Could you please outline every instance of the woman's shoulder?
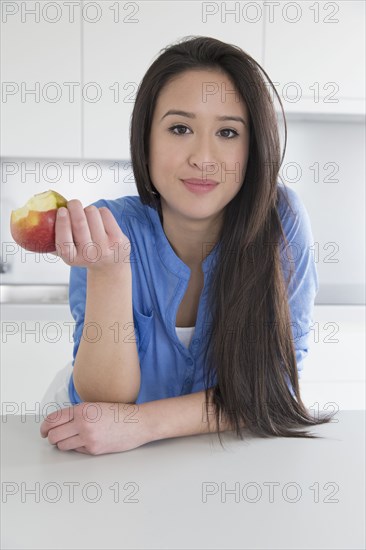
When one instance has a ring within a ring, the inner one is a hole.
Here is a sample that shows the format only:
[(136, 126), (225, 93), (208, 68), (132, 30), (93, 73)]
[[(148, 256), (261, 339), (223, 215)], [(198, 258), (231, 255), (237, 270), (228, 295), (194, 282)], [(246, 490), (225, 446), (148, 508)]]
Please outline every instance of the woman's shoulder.
[(304, 213), (305, 207), (303, 202), (299, 194), (294, 189), (283, 184), (279, 182), (278, 187), (277, 206), (281, 219), (282, 219), (291, 215), (295, 217)]
[(282, 225), (287, 238), (292, 239), (296, 238), (300, 242), (309, 242), (313, 240), (313, 237), (311, 223), (308, 211), (303, 201), (298, 192), (293, 189), (282, 184), (278, 184), (278, 197), (277, 206)]

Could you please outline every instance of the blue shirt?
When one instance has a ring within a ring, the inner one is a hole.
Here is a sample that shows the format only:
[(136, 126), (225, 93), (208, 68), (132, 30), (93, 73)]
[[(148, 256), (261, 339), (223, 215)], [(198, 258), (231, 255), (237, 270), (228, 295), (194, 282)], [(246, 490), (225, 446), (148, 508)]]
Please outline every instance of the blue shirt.
[[(136, 195), (110, 200), (101, 199), (93, 203), (97, 207), (108, 207), (131, 244), (132, 294), (133, 315), (136, 341), (141, 371), (141, 384), (136, 404), (188, 394), (204, 390), (203, 365), (203, 353), (207, 340), (206, 332), (212, 319), (208, 307), (207, 294), (209, 281), (214, 268), (218, 245), (214, 247), (202, 263), (204, 286), (200, 297), (194, 333), (188, 349), (182, 343), (176, 333), (175, 324), (177, 311), (187, 289), (191, 270), (175, 253), (166, 236), (157, 211), (141, 202), (140, 197)], [(291, 211), (283, 194), (284, 186), (279, 182), (280, 196), (278, 210), (286, 238), (291, 245), (290, 249), (294, 262), (294, 276), (288, 290), (288, 295), (298, 371), (300, 375), (308, 348), (315, 297), (318, 291), (318, 277), (311, 249), (314, 243), (309, 216), (302, 201), (293, 189), (286, 187), (288, 199), (295, 216)], [(72, 367), (78, 350), (84, 324), (87, 268), (70, 267), (69, 300), (71, 313), (75, 321)], [(72, 404), (83, 402), (76, 391), (71, 374), (69, 385), (69, 397)], [(281, 261), (283, 270), (287, 277), (288, 263), (283, 260), (286, 256), (286, 249), (282, 248)], [(288, 386), (293, 395), (293, 390), (287, 377)]]

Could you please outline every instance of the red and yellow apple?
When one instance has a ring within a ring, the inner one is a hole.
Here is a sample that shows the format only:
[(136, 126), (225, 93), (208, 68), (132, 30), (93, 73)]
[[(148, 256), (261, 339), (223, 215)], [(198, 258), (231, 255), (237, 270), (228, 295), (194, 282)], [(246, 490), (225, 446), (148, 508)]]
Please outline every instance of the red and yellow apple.
[(12, 236), (15, 242), (25, 249), (31, 251), (41, 253), (52, 252), (56, 251), (55, 236), (56, 211), (62, 206), (67, 207), (67, 200), (60, 194), (52, 190), (34, 195), (23, 207), (11, 212), (10, 228)]

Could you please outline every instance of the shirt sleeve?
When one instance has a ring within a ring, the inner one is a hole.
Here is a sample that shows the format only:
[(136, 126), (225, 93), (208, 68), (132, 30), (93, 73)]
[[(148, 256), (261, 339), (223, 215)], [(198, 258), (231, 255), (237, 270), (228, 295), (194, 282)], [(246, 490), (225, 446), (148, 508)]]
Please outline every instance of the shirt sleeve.
[[(287, 196), (288, 204), (284, 195), (282, 199), (281, 221), (287, 240), (287, 247), (282, 241), (280, 249), (282, 267), (286, 282), (288, 278), (290, 261), (293, 267), (293, 274), (288, 289), (288, 301), (290, 310), (292, 334), (295, 348), (298, 376), (301, 377), (305, 359), (308, 354), (313, 320), (315, 298), (319, 289), (318, 275), (313, 252), (314, 240), (309, 215), (301, 199), (293, 189), (286, 187), (282, 192)], [(293, 395), (293, 388), (287, 379), (290, 390)]]

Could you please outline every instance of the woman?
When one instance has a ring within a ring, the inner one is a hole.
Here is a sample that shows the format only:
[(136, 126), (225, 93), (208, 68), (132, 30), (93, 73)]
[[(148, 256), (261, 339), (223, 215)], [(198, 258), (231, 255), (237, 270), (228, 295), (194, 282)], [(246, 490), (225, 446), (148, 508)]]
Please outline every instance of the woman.
[[(154, 431), (154, 438), (204, 432), (202, 421), (211, 432), (210, 416), (215, 417), (216, 433), (232, 428), (240, 438), (243, 426), (259, 436), (315, 437), (296, 428), (330, 422), (332, 415), (316, 419), (309, 415), (301, 399), (298, 378), (307, 351), (318, 279), (311, 251), (312, 233), (307, 211), (296, 193), (278, 182), (282, 159), (275, 111), (262, 71), (284, 109), (273, 84), (258, 63), (240, 48), (209, 37), (189, 37), (164, 49), (147, 71), (139, 87), (131, 121), (131, 158), (139, 196), (97, 201), (83, 211), (80, 201), (69, 201), (65, 218), (56, 221), (56, 235), (63, 259), (70, 265), (70, 307), (76, 323), (74, 338), (74, 361), (66, 370), (69, 402), (136, 403), (152, 418), (154, 410), (169, 416), (164, 429)], [(86, 451), (85, 440), (77, 430), (67, 432), (53, 426), (54, 440), (70, 439), (60, 447)], [(93, 261), (75, 245), (75, 258), (68, 258), (61, 242), (98, 243), (98, 261)], [(134, 325), (136, 338), (113, 338), (115, 321), (120, 326)], [(185, 425), (194, 405), (205, 405), (206, 419)], [(84, 328), (97, 323), (94, 340), (85, 337)], [(168, 424), (179, 410), (180, 426), (169, 431)], [(50, 425), (43, 428), (44, 437), (50, 431)], [(121, 450), (121, 446), (104, 448)]]

